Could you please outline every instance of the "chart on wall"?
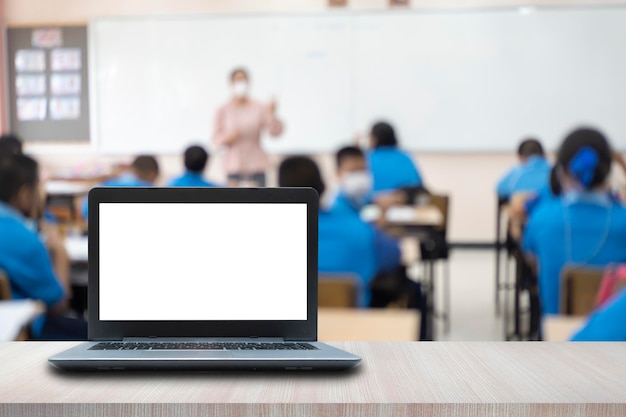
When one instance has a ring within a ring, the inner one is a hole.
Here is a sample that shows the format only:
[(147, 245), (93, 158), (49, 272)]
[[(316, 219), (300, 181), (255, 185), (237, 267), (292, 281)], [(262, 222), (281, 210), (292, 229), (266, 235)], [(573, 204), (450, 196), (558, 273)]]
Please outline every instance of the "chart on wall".
[(228, 73), (241, 64), (250, 70), (252, 96), (266, 102), (274, 99), (287, 128), (279, 140), (266, 139), (265, 148), (277, 153), (330, 152), (354, 141), (355, 134), (366, 132), (371, 123), (383, 119), (396, 125), (401, 143), (408, 149), (422, 151), (510, 151), (527, 135), (539, 136), (549, 149), (555, 149), (567, 130), (581, 124), (598, 126), (619, 144), (626, 138), (626, 128), (622, 114), (626, 104), (626, 8), (563, 8), (514, 9), (510, 8), (456, 12), (447, 11), (427, 12), (404, 10), (367, 12), (341, 11), (312, 14), (153, 17), (95, 20), (90, 29), (95, 110), (92, 134), (99, 148), (107, 152), (180, 152), (189, 141), (210, 143), (215, 113), (229, 98)]
[(24, 140), (34, 142), (86, 142), (90, 141), (89, 118), (88, 71), (87, 48), (87, 28), (83, 26), (64, 27), (10, 28), (8, 34), (10, 120), (12, 131), (21, 136)]

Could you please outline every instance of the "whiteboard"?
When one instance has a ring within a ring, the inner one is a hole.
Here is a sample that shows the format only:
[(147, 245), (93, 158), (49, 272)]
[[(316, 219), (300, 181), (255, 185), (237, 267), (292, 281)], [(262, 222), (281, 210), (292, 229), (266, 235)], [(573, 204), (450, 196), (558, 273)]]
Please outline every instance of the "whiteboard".
[(403, 148), (420, 151), (511, 151), (525, 135), (537, 135), (550, 148), (555, 148), (567, 130), (581, 123), (601, 127), (618, 146), (626, 144), (626, 124), (623, 116), (626, 100), (626, 8), (558, 8), (520, 14), (517, 9), (460, 12), (381, 11), (377, 12), (334, 12), (294, 15), (191, 16), (95, 19), (90, 25), (90, 63), (92, 86), (92, 139), (102, 153), (178, 153), (190, 142), (210, 143), (215, 111), (229, 99), (228, 76), (233, 67), (244, 66), (251, 71), (253, 97), (264, 102), (275, 98), (287, 129), (278, 140), (264, 139), (266, 148), (275, 153), (329, 152), (352, 141), (356, 132), (366, 132), (371, 123), (384, 118), (396, 125)]

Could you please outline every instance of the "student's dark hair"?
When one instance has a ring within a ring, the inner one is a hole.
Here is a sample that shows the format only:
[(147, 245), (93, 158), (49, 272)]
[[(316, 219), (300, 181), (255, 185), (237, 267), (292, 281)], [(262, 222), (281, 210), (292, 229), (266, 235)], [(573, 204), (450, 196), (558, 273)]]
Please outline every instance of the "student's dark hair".
[(0, 137), (0, 156), (23, 154), (23, 141), (17, 135), (11, 134), (5, 134)]
[(28, 156), (21, 154), (8, 156), (0, 157), (0, 201), (8, 203), (15, 197), (23, 186), (33, 186), (37, 184), (39, 180), (38, 169), (38, 165), (36, 161)]
[(586, 127), (574, 130), (565, 138), (558, 151), (556, 163), (551, 172), (550, 183), (554, 195), (560, 195), (562, 190), (559, 178), (559, 170), (576, 178), (585, 189), (592, 189), (603, 184), (610, 173), (612, 161), (612, 151), (609, 142), (601, 132), (595, 129)]
[(209, 158), (209, 154), (202, 146), (196, 145), (192, 145), (185, 150), (184, 155), (184, 163), (187, 170), (194, 173), (201, 173), (205, 168)]
[(336, 165), (338, 169), (341, 166), (345, 159), (354, 157), (361, 158), (365, 157), (364, 153), (359, 147), (351, 146), (346, 146), (338, 150), (336, 154)]
[(238, 73), (240, 73), (244, 74), (247, 79), (250, 79), (249, 74), (246, 68), (242, 67), (235, 67), (230, 73), (230, 75), (229, 80), (232, 81)]
[(527, 158), (533, 156), (544, 156), (545, 154), (543, 147), (539, 140), (533, 138), (529, 138), (522, 141), (518, 147), (517, 153), (519, 157)]
[(131, 166), (133, 170), (140, 174), (150, 174), (154, 173), (159, 174), (159, 166), (157, 161), (155, 157), (151, 155), (141, 155), (136, 157)]
[(373, 148), (385, 147), (395, 147), (399, 144), (394, 129), (388, 122), (378, 122), (372, 126), (371, 134), (374, 140)]
[(315, 189), (320, 196), (325, 192), (325, 185), (318, 166), (312, 159), (306, 156), (294, 156), (284, 159), (279, 167), (278, 180), (280, 187), (311, 187)]

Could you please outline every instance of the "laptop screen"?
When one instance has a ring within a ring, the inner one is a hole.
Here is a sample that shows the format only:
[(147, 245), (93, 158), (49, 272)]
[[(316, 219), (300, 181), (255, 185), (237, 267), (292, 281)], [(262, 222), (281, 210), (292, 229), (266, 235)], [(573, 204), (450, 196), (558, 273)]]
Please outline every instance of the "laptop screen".
[(301, 203), (99, 203), (99, 317), (103, 321), (288, 320), (307, 320), (307, 204)]

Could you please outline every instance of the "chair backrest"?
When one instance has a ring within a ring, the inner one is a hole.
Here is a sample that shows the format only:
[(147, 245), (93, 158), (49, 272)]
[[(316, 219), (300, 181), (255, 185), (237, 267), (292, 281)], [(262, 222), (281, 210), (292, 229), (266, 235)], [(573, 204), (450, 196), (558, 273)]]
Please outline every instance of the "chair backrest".
[(12, 297), (10, 285), (8, 277), (6, 273), (2, 270), (0, 270), (0, 300), (8, 300), (12, 299)]
[(449, 213), (450, 197), (447, 195), (432, 194), (429, 197), (431, 205), (437, 207), (440, 211), (443, 217), (443, 221), (441, 227), (438, 229), (443, 232), (446, 237), (447, 233), (449, 221)]
[(349, 274), (320, 274), (318, 281), (318, 307), (355, 307), (357, 298), (357, 277)]
[(603, 278), (604, 273), (604, 269), (600, 268), (581, 268), (565, 267), (561, 274), (560, 313), (566, 315), (587, 315), (593, 311), (597, 294)]

